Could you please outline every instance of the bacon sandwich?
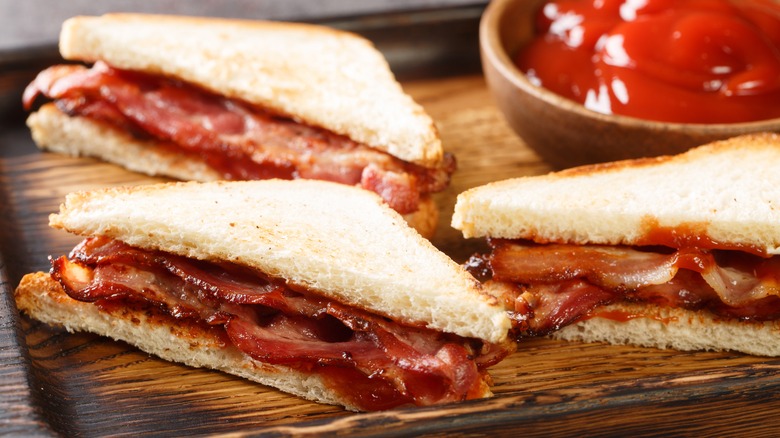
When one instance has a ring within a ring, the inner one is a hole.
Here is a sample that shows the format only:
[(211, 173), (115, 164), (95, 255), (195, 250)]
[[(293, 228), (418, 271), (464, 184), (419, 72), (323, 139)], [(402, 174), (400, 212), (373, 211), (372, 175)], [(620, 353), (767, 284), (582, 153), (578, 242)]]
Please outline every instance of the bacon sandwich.
[(61, 153), (96, 157), (139, 172), (185, 180), (319, 179), (354, 185), (376, 192), (426, 237), (432, 233), (439, 215), (431, 196), (447, 187), (456, 163), (452, 155), (444, 152), (433, 120), (403, 91), (380, 52), (368, 40), (351, 33), (308, 24), (133, 14), (112, 14), (96, 17), (78, 16), (64, 22), (60, 37), (60, 52), (65, 59), (81, 63), (54, 66), (40, 73), (25, 91), (24, 106), (31, 110), (41, 101), (47, 102), (30, 116), (27, 123), (39, 148)]
[(511, 323), (504, 308), (470, 274), (424, 239), (374, 193), (356, 187), (315, 180), (265, 180), (261, 181), (175, 182), (128, 188), (113, 188), (69, 194), (57, 214), (50, 215), (50, 226), (86, 237), (66, 256), (52, 258), (51, 271), (25, 275), (14, 293), (18, 309), (32, 318), (73, 331), (92, 332), (126, 342), (169, 361), (221, 370), (318, 402), (342, 405), (351, 410), (376, 410), (409, 405), (428, 405), (491, 396), (488, 368), (510, 353), (514, 345), (506, 339)]
[(490, 249), (467, 262), (471, 270), (503, 298), (513, 318), (513, 333), (518, 337), (550, 334), (561, 339), (604, 342), (686, 350), (733, 350), (757, 355), (780, 356), (780, 171), (780, 136), (773, 134), (743, 136), (702, 146), (679, 155), (579, 167), (545, 175), (500, 181), (466, 191), (458, 197), (452, 224), (467, 237), (487, 237)]

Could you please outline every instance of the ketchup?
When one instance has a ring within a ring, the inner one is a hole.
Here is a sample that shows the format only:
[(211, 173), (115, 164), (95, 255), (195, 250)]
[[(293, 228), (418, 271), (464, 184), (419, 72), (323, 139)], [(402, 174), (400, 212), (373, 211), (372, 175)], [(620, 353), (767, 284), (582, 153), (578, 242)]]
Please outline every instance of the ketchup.
[(545, 3), (536, 18), (537, 37), (515, 57), (516, 65), (535, 83), (598, 112), (618, 114), (652, 120), (686, 123), (732, 123), (762, 120), (780, 117), (780, 4), (772, 0), (594, 0), (590, 1), (560, 0)]

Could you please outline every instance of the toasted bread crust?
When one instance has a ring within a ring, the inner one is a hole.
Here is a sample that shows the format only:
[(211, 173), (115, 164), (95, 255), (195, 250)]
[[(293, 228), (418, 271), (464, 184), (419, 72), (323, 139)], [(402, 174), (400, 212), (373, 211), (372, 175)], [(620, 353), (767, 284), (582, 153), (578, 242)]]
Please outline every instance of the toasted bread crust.
[(214, 181), (221, 179), (220, 174), (209, 167), (202, 161), (192, 159), (159, 147), (155, 142), (140, 140), (126, 133), (107, 125), (92, 121), (83, 117), (70, 117), (63, 113), (52, 103), (47, 103), (31, 114), (26, 121), (36, 145), (41, 149), (68, 155), (91, 157), (122, 166), (133, 171), (153, 176), (165, 176), (183, 180)]
[(319, 126), (391, 154), (404, 160), (433, 168), (443, 159), (441, 143), (434, 122), (417, 103), (404, 93), (383, 57), (368, 40), (351, 33), (314, 25), (257, 21), (136, 14), (109, 14), (98, 17), (74, 17), (64, 23), (60, 37), (60, 50), (64, 58), (89, 62), (102, 60), (118, 68), (144, 71), (181, 79), (225, 96), (242, 99), (277, 113), (294, 117), (314, 126)]
[(602, 342), (687, 351), (737, 351), (753, 355), (768, 356), (780, 356), (780, 321), (747, 321), (718, 317), (706, 311), (695, 311), (650, 305), (622, 303), (601, 307), (594, 314), (623, 315), (615, 319), (596, 316), (565, 327), (550, 336), (557, 339), (590, 342)]
[(160, 358), (194, 367), (215, 369), (275, 388), (315, 402), (339, 405), (355, 411), (359, 409), (327, 388), (318, 376), (299, 372), (288, 367), (264, 364), (249, 357), (231, 345), (225, 345), (215, 333), (196, 325), (183, 323), (149, 309), (143, 311), (119, 308), (104, 312), (94, 305), (77, 301), (68, 297), (57, 282), (47, 273), (38, 272), (24, 276), (14, 294), (18, 310), (35, 319), (51, 325), (62, 326), (70, 332), (89, 332), (125, 342)]
[(742, 136), (706, 145), (676, 156), (626, 161), (582, 167), (535, 177), (518, 178), (493, 183), (467, 191), (458, 196), (451, 226), (461, 230), (466, 237), (522, 238), (536, 241), (581, 244), (632, 245), (641, 244), (656, 227), (685, 229), (703, 233), (701, 237), (726, 244), (746, 246), (770, 254), (780, 254), (780, 174), (776, 170), (780, 165), (780, 137), (775, 133)]
[(420, 199), (417, 211), (402, 215), (405, 221), (422, 236), (427, 239), (432, 239), (436, 233), (436, 229), (438, 224), (439, 212), (437, 204), (432, 196), (425, 196)]

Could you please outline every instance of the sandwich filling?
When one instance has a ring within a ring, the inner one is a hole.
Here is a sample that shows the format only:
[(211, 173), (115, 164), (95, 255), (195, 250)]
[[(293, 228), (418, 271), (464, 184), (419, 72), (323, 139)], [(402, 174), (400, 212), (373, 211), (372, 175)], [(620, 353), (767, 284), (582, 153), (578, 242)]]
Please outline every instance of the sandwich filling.
[(558, 244), (538, 244), (522, 240), (491, 239), (489, 243), (492, 249), (491, 254), (474, 256), (468, 263), (469, 270), (483, 279), (497, 284), (513, 320), (514, 332), (518, 337), (548, 334), (572, 323), (592, 317), (603, 317), (621, 320), (644, 316), (608, 313), (600, 308), (605, 305), (624, 302), (634, 302), (696, 310), (705, 310), (725, 319), (766, 321), (780, 319), (780, 259), (776, 256), (730, 249), (690, 246), (675, 248), (660, 246), (613, 246)]
[(361, 410), (378, 410), (404, 405), (427, 405), (483, 397), (490, 394), (486, 368), (498, 362), (509, 353), (510, 348), (439, 332), (419, 326), (403, 325), (381, 316), (337, 302), (306, 289), (233, 263), (200, 261), (158, 251), (142, 250), (108, 238), (95, 237), (84, 240), (67, 256), (53, 260), (51, 274), (72, 299), (93, 303), (106, 313), (118, 307), (137, 309), (165, 316), (175, 325), (195, 324), (218, 334), (225, 348), (236, 348), (260, 363), (287, 367), (306, 374), (318, 375), (329, 389)]
[(244, 101), (220, 96), (198, 87), (172, 78), (113, 68), (102, 62), (97, 62), (91, 68), (75, 65), (57, 65), (43, 71), (26, 89), (23, 98), (24, 107), (29, 110), (40, 95), (53, 99), (59, 110), (72, 117), (82, 117), (111, 126), (139, 139), (155, 141), (157, 147), (180, 154), (196, 161), (203, 161), (226, 180), (285, 179), (318, 179), (359, 186), (377, 193), (394, 209), (404, 215), (418, 210), (419, 203), (434, 193), (445, 189), (456, 166), (453, 155), (447, 153), (438, 167), (430, 168), (401, 160), (391, 155), (322, 128), (308, 125), (287, 116), (273, 113)]

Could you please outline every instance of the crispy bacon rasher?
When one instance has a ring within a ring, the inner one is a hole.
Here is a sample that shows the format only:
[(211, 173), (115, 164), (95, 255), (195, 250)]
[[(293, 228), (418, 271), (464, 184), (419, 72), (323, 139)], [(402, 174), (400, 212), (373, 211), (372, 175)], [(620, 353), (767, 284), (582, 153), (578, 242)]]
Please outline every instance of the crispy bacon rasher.
[(200, 261), (157, 251), (145, 251), (108, 238), (87, 238), (66, 257), (60, 257), (52, 262), (52, 275), (72, 298), (107, 308), (126, 305), (139, 306), (170, 317), (173, 324), (199, 324), (224, 332), (227, 341), (255, 360), (270, 364), (283, 365), (302, 372), (319, 374), (332, 390), (363, 410), (379, 410), (407, 404), (426, 405), (456, 401), (483, 396), (488, 386), (485, 368), (496, 363), (509, 353), (508, 345), (498, 346), (418, 327), (398, 324), (384, 317), (345, 305), (296, 286), (235, 264)]
[(153, 139), (164, 147), (206, 163), (226, 180), (285, 179), (318, 179), (359, 186), (377, 193), (394, 209), (403, 215), (416, 211), (422, 197), (445, 189), (456, 166), (454, 157), (448, 153), (439, 167), (428, 168), (401, 160), (386, 153), (359, 143), (321, 128), (307, 125), (284, 115), (273, 113), (240, 100), (223, 97), (187, 83), (159, 76), (116, 69), (100, 61), (90, 68), (76, 65), (57, 65), (44, 70), (26, 89), (23, 98), (25, 108), (30, 109), (38, 96), (43, 95), (54, 100), (58, 108), (68, 115), (85, 117), (111, 126), (142, 139)]
[(596, 313), (599, 306), (623, 302), (640, 302), (692, 310), (705, 309), (721, 317), (754, 320), (774, 320), (780, 318), (780, 258), (759, 255), (741, 251), (690, 247), (675, 249), (657, 246), (641, 247), (557, 244), (536, 244), (525, 241), (494, 239), (490, 241), (492, 254), (470, 261), (473, 266), (489, 265), (490, 281), (504, 283), (504, 299), (508, 307), (513, 310), (516, 330), (521, 336), (546, 334)]

